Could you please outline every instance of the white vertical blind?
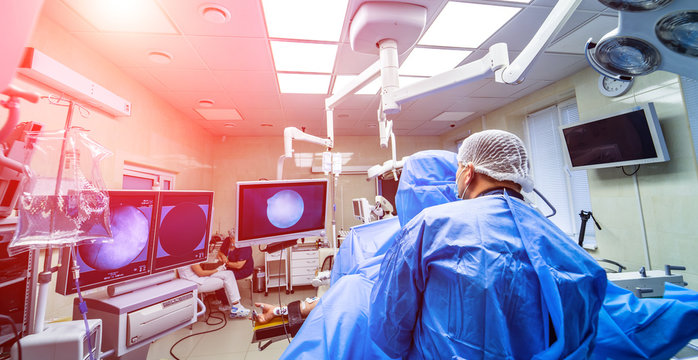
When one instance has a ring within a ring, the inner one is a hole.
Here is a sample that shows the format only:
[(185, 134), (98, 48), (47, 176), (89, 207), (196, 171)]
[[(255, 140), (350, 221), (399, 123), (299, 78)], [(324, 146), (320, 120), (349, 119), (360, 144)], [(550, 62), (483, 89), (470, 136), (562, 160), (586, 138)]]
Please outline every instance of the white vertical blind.
[[(587, 170), (572, 170), (565, 164), (565, 171), (569, 180), (569, 188), (572, 206), (571, 213), (574, 226), (573, 232), (578, 239), (581, 225), (581, 218), (579, 215), (581, 210), (588, 211), (592, 210), (587, 174)], [(571, 102), (560, 104), (560, 125), (566, 125), (578, 122), (579, 120), (578, 108), (576, 102)], [(591, 218), (587, 224), (585, 230), (585, 236), (584, 245), (596, 247), (595, 230), (595, 226)]]
[[(556, 208), (557, 214), (549, 219), (569, 235), (572, 240), (577, 241), (581, 223), (580, 210), (592, 211), (586, 171), (571, 171), (568, 167), (564, 158), (562, 147), (562, 141), (559, 131), (559, 126), (573, 123), (579, 120), (578, 109), (575, 101), (571, 100), (542, 110), (527, 116), (527, 123), (531, 156), (531, 164), (536, 187)], [(596, 247), (593, 219), (586, 225), (585, 245)], [(549, 213), (547, 207), (541, 199), (535, 197), (535, 205), (545, 213)]]
[[(536, 189), (542, 193), (553, 205), (557, 210), (557, 214), (549, 219), (567, 234), (572, 235), (573, 231), (569, 211), (570, 206), (567, 188), (567, 181), (562, 171), (564, 164), (560, 151), (553, 151), (561, 148), (558, 133), (558, 112), (557, 107), (553, 106), (527, 116), (527, 123), (530, 140), (531, 163)], [(534, 203), (545, 215), (549, 213), (546, 204), (536, 196)]]

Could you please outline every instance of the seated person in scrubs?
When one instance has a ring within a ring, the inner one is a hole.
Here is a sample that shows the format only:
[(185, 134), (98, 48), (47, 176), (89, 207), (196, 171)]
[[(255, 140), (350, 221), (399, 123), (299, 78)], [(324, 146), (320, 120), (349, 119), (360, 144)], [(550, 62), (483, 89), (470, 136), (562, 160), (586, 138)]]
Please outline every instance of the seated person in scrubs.
[[(250, 314), (250, 310), (244, 307), (240, 302), (240, 295), (235, 277), (232, 271), (227, 270), (222, 260), (219, 257), (219, 266), (212, 269), (204, 269), (200, 263), (189, 266), (184, 266), (177, 269), (178, 276), (183, 279), (189, 280), (198, 284), (198, 292), (211, 292), (222, 288), (225, 294), (225, 298), (230, 307), (229, 316), (232, 318), (247, 318)], [(222, 309), (226, 311), (228, 306), (224, 305)]]
[(236, 279), (238, 280), (246, 278), (252, 274), (254, 266), (251, 247), (245, 247), (239, 248), (235, 247), (235, 243), (234, 238), (229, 236), (224, 239), (220, 251), (225, 261), (225, 265), (227, 269), (233, 271)]
[(464, 200), (426, 208), (402, 228), (395, 242), (385, 255), (370, 296), (369, 332), (372, 339), (389, 357), (467, 359), (588, 359), (594, 347), (599, 313), (606, 289), (606, 274), (596, 261), (551, 222), (522, 200), (521, 190), (530, 192), (533, 187), (528, 157), (522, 141), (516, 135), (500, 130), (486, 130), (467, 137), (459, 150), (456, 180), (459, 198)]

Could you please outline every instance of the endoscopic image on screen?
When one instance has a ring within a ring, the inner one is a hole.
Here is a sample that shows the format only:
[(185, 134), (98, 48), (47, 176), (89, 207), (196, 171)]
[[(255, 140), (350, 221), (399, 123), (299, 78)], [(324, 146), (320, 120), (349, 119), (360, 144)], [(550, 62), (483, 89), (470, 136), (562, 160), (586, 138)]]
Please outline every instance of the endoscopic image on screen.
[(257, 184), (249, 187), (241, 186), (240, 191), (239, 217), (238, 240), (253, 239), (324, 228), (324, 222), (326, 190), (325, 183), (297, 183), (293, 184)]
[(170, 269), (204, 260), (206, 256), (206, 245), (209, 234), (212, 200), (212, 193), (204, 192), (199, 193), (163, 192), (160, 199), (160, 206), (153, 271), (155, 272)]
[[(153, 230), (152, 224), (157, 196), (157, 192), (110, 192), (110, 225), (112, 233), (112, 241), (81, 245), (77, 247), (75, 257), (80, 270), (80, 280), (81, 290), (85, 290), (124, 280), (146, 275), (150, 272), (148, 261), (149, 247)], [(70, 271), (67, 286), (71, 293), (75, 291), (74, 280)]]

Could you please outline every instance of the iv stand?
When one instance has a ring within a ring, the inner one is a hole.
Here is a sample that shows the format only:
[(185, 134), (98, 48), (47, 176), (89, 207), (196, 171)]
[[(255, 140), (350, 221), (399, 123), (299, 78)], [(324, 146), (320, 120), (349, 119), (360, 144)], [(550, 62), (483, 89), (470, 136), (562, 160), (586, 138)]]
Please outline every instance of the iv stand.
[[(39, 333), (44, 330), (45, 322), (46, 303), (49, 289), (49, 283), (51, 282), (52, 274), (57, 268), (51, 268), (53, 247), (49, 244), (45, 251), (44, 262), (44, 270), (38, 276), (38, 281), (39, 285), (37, 299), (37, 305), (35, 317), (35, 326), (32, 333)], [(71, 126), (74, 109), (76, 105), (81, 106), (70, 100), (66, 100), (70, 103), (64, 127), (65, 132), (61, 148), (55, 191), (54, 195), (58, 198), (60, 191), (61, 181), (65, 164), (65, 159), (66, 135)], [(55, 216), (52, 212), (50, 224), (50, 233), (53, 233), (55, 222)]]

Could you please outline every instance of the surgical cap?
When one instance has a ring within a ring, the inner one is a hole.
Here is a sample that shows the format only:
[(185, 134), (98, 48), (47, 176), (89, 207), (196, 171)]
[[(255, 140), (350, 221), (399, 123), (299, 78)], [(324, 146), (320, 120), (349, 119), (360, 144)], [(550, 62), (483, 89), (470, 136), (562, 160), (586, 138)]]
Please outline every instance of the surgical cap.
[(474, 165), (475, 172), (483, 174), (500, 181), (511, 181), (521, 185), (523, 191), (530, 192), (533, 188), (533, 181), (530, 175), (530, 166), (527, 153), (523, 143), (516, 135), (502, 130), (486, 130), (473, 134), (464, 140), (459, 150), (457, 157), (458, 162), (464, 165), (470, 162)]

